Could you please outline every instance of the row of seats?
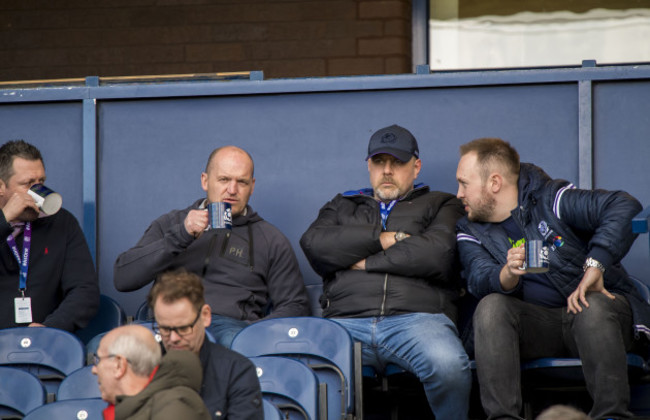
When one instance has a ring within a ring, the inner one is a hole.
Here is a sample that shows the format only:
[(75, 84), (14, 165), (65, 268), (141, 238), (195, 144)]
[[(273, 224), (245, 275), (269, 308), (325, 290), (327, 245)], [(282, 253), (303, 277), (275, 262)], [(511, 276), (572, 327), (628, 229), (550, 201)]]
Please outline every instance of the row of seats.
[[(244, 329), (234, 339), (232, 348), (250, 358), (256, 366), (262, 389), (269, 411), (278, 406), (285, 418), (318, 420), (341, 419), (363, 419), (363, 379), (360, 347), (340, 325), (327, 319), (310, 317), (272, 319), (258, 322)], [(49, 401), (57, 400), (50, 409), (71, 409), (74, 404), (80, 413), (103, 408), (96, 379), (91, 372), (91, 366), (84, 366), (85, 359), (83, 345), (75, 336), (60, 330), (44, 328), (14, 328), (0, 331), (0, 379), (0, 417), (11, 416), (18, 418)], [(539, 359), (522, 363), (526, 386), (562, 390), (583, 382), (579, 359)], [(632, 410), (638, 415), (648, 415), (647, 394), (649, 370), (647, 362), (641, 356), (630, 354), (628, 358), (632, 380), (639, 385), (633, 387)], [(59, 404), (65, 401), (94, 398), (95, 401)], [(379, 373), (390, 376), (391, 371)], [(532, 418), (532, 412), (528, 412), (527, 418)], [(394, 373), (404, 372), (393, 368)]]
[(90, 371), (91, 366), (85, 366), (86, 357), (83, 343), (74, 335), (58, 329), (21, 327), (0, 330), (0, 408), (0, 419), (23, 418), (31, 420), (58, 418), (102, 418), (101, 411), (106, 407), (106, 403), (102, 401), (96, 379)]
[[(13, 419), (39, 420), (62, 419), (102, 419), (102, 412), (108, 404), (102, 400), (96, 377), (92, 373), (92, 365), (84, 365), (84, 344), (74, 335), (61, 330), (46, 328), (13, 328), (0, 331), (0, 419), (6, 420)], [(283, 419), (281, 410), (267, 398), (264, 402), (265, 419), (276, 420)]]

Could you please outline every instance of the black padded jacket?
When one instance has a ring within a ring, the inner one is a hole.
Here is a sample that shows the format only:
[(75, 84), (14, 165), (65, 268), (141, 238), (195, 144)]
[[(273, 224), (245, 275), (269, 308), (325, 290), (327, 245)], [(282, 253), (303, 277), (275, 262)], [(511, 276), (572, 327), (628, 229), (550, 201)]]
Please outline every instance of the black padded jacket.
[[(401, 231), (412, 235), (383, 251), (379, 237), (383, 230), (379, 203), (374, 199), (372, 190), (368, 189), (353, 191), (338, 195), (322, 207), (317, 218), (303, 235), (300, 243), (312, 267), (323, 279), (324, 289), (321, 301), (324, 317), (361, 317), (395, 315), (417, 312), (444, 313), (454, 321), (456, 311), (453, 302), (458, 296), (459, 276), (454, 229), (455, 221), (464, 214), (461, 204), (451, 193), (430, 192), (428, 187), (420, 184), (395, 204), (387, 219), (385, 231)], [(350, 270), (350, 266), (366, 258), (366, 271)]]
[[(542, 169), (532, 164), (522, 163), (519, 178), (519, 206), (512, 212), (512, 216), (526, 237), (547, 241), (549, 248), (550, 271), (545, 274), (551, 283), (566, 298), (576, 289), (583, 276), (583, 264), (588, 257), (592, 257), (603, 263), (606, 269), (604, 279), (606, 289), (626, 296), (630, 303), (634, 317), (636, 332), (650, 333), (650, 305), (644, 302), (620, 262), (630, 248), (636, 236), (632, 233), (631, 219), (643, 208), (636, 199), (623, 191), (585, 190), (577, 189), (568, 181), (551, 179)], [(479, 299), (489, 293), (504, 293), (499, 282), (499, 272), (505, 263), (510, 245), (504, 230), (490, 223), (471, 222), (465, 217), (458, 221), (457, 230), (458, 248), (469, 291)], [(556, 236), (561, 236), (564, 243), (560, 246), (554, 246), (552, 242)], [(516, 294), (520, 286), (508, 292)]]

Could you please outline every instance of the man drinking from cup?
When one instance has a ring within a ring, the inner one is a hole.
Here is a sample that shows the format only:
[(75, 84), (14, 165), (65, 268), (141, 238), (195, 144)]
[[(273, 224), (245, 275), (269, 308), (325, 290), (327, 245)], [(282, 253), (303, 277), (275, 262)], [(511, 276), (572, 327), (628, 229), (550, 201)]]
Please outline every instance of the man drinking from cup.
[[(249, 323), (267, 317), (300, 316), (309, 314), (308, 300), (296, 257), (287, 238), (275, 227), (261, 218), (247, 203), (255, 187), (253, 160), (247, 152), (235, 146), (224, 146), (213, 151), (201, 176), (201, 185), (207, 196), (198, 200), (188, 208), (167, 213), (154, 221), (136, 245), (118, 257), (114, 266), (114, 280), (116, 288), (121, 291), (130, 291), (138, 289), (153, 281), (159, 273), (176, 268), (183, 268), (202, 277), (205, 288), (205, 301), (212, 309), (212, 321), (208, 330), (223, 346), (228, 347), (237, 332)], [(211, 220), (206, 207), (216, 207), (227, 213), (229, 205), (232, 227), (225, 223), (219, 228), (206, 230)], [(208, 206), (212, 203), (225, 203), (225, 206)], [(268, 315), (265, 310), (271, 303), (272, 311)]]
[[(519, 154), (509, 143), (497, 138), (483, 138), (468, 143), (460, 147), (461, 157), (457, 169), (458, 195), (468, 215), (457, 222), (457, 242), (469, 291), (480, 300), (474, 316), (476, 363), (482, 403), (489, 419), (519, 419), (522, 406), (520, 383), (520, 359), (544, 357), (581, 357), (588, 390), (594, 401), (590, 415), (592, 419), (630, 418), (626, 354), (633, 344), (636, 327), (640, 332), (650, 324), (650, 307), (642, 300), (620, 262), (634, 241), (630, 221), (641, 209), (640, 202), (622, 191), (580, 190), (567, 181), (552, 179), (539, 167), (519, 161)], [(525, 270), (524, 263), (528, 242), (543, 241), (548, 253), (548, 269)]]
[(99, 305), (99, 287), (91, 255), (83, 234), (75, 217), (59, 205), (47, 206), (47, 212), (42, 211), (32, 194), (36, 194), (32, 188), (44, 195), (57, 194), (42, 185), (46, 179), (43, 161), (40, 151), (31, 144), (19, 140), (6, 143), (0, 147), (0, 255), (2, 262), (0, 269), (0, 328), (23, 326), (46, 326), (72, 331), (84, 327), (95, 314)]

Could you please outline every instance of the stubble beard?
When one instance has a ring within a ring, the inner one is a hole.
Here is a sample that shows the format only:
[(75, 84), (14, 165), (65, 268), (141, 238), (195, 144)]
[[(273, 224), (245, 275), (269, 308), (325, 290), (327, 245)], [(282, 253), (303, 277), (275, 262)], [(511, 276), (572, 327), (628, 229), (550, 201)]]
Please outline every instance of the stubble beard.
[(34, 210), (34, 209), (30, 208), (26, 208), (17, 218), (18, 221), (25, 222), (31, 222), (39, 218), (39, 213)]
[(401, 195), (401, 193), (397, 187), (393, 188), (387, 189), (377, 189), (376, 191), (376, 195), (380, 200), (385, 202), (394, 200), (398, 199)]
[(496, 200), (492, 197), (485, 193), (484, 193), (479, 201), (474, 208), (470, 207), (470, 211), (468, 213), (468, 219), (473, 222), (484, 222), (489, 220), (494, 213), (496, 206)]

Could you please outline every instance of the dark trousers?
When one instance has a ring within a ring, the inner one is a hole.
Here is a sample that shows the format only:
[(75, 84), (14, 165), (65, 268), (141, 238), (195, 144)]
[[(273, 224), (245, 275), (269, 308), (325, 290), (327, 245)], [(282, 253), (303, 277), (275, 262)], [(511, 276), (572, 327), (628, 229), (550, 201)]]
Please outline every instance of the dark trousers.
[(587, 293), (587, 300), (590, 306), (576, 315), (567, 312), (566, 308), (548, 308), (524, 302), (518, 298), (501, 294), (491, 294), (481, 299), (474, 315), (476, 364), (482, 403), (489, 419), (518, 419), (522, 408), (520, 360), (544, 357), (577, 357), (581, 359), (587, 388), (594, 402), (590, 415), (594, 420), (611, 418), (622, 419), (630, 418), (632, 414), (628, 411), (629, 395), (626, 354), (632, 343), (632, 318), (629, 304), (623, 296), (619, 295), (613, 301), (600, 293)]

